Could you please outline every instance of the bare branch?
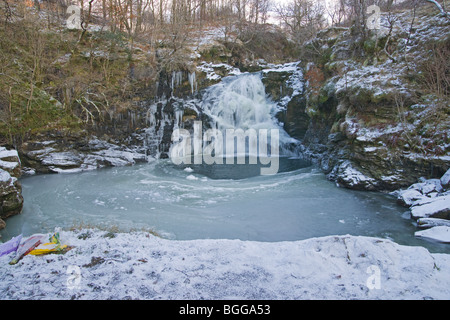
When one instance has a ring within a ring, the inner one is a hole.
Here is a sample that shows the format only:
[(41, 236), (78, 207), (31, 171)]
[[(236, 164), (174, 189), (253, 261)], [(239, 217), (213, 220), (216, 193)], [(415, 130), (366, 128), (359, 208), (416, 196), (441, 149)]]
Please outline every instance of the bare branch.
[(449, 13), (444, 10), (444, 9), (437, 1), (433, 0), (424, 0), (427, 2), (434, 4), (438, 9), (443, 16), (449, 18)]

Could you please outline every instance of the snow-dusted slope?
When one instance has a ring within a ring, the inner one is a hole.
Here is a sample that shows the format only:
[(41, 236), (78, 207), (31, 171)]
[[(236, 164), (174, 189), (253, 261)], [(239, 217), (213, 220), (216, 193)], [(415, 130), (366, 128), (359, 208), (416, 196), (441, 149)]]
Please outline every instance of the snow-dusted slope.
[(61, 240), (76, 247), (64, 255), (27, 256), (16, 265), (9, 265), (12, 255), (0, 257), (0, 299), (7, 299), (236, 299), (450, 299), (450, 254), (430, 254), (425, 248), (401, 246), (388, 240), (375, 238), (347, 236), (332, 236), (293, 242), (270, 243), (233, 240), (209, 240), (175, 241), (162, 239), (142, 232), (111, 235), (102, 231), (83, 230), (74, 232), (61, 232)]

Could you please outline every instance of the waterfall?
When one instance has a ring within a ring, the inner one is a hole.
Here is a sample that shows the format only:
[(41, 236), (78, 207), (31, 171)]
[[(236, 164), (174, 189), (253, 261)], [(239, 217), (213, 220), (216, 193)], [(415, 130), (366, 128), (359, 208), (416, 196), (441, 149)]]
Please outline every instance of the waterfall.
[(280, 147), (282, 152), (286, 154), (288, 153), (292, 144), (297, 144), (298, 141), (289, 136), (284, 130), (278, 121), (275, 116), (279, 109), (277, 105), (266, 96), (264, 84), (262, 83), (260, 74), (246, 74), (233, 77), (225, 78), (222, 82), (211, 87), (205, 92), (202, 102), (202, 111), (212, 119), (212, 126), (217, 129), (221, 130), (232, 129), (240, 129), (244, 130), (253, 129), (257, 130), (262, 129), (278, 129), (280, 134)]
[[(196, 110), (197, 114), (203, 114), (202, 119), (205, 123), (205, 128), (214, 128), (225, 133), (227, 129), (241, 129), (245, 132), (257, 132), (256, 134), (267, 131), (267, 139), (271, 139), (272, 131), (279, 141), (279, 150), (281, 155), (290, 156), (298, 156), (297, 147), (299, 142), (287, 134), (276, 118), (276, 114), (281, 111), (280, 107), (267, 97), (260, 73), (254, 74), (243, 74), (224, 78), (220, 83), (211, 86), (202, 92), (202, 98), (177, 98), (173, 96), (166, 100), (162, 99), (149, 105), (147, 117), (149, 126), (146, 132), (148, 153), (157, 158), (164, 155), (170, 145), (172, 132), (177, 129), (184, 129), (183, 116), (185, 108)], [(174, 72), (171, 81), (172, 90), (182, 83), (182, 72)], [(192, 95), (197, 89), (195, 71), (188, 76)], [(247, 149), (256, 150), (254, 139), (247, 135), (248, 140)], [(190, 130), (194, 129), (191, 122), (186, 129)]]

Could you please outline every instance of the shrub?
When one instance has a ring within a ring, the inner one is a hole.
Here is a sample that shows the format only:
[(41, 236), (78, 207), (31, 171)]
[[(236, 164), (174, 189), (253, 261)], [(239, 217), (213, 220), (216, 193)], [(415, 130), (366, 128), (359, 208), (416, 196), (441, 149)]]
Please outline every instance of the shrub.
[(448, 37), (447, 40), (443, 42), (438, 42), (430, 44), (428, 50), (430, 54), (429, 59), (422, 62), (419, 66), (422, 73), (422, 83), (428, 92), (439, 97), (449, 97), (450, 93), (450, 40)]

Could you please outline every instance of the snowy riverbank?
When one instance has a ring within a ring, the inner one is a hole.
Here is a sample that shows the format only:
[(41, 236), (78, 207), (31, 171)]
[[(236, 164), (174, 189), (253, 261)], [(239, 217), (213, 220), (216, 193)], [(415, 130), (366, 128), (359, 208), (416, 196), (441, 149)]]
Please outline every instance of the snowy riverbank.
[(273, 300), (298, 299), (450, 299), (450, 254), (431, 254), (423, 247), (402, 246), (385, 239), (349, 236), (331, 236), (300, 241), (271, 243), (233, 240), (201, 240), (181, 241), (165, 240), (143, 232), (113, 234), (102, 231), (82, 230), (70, 232), (61, 232), (62, 242), (75, 247), (64, 255), (26, 256), (16, 265), (8, 265), (14, 254), (0, 257), (0, 299), (269, 299)]

